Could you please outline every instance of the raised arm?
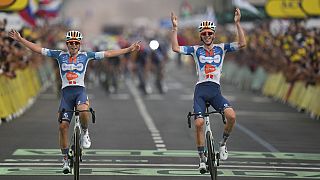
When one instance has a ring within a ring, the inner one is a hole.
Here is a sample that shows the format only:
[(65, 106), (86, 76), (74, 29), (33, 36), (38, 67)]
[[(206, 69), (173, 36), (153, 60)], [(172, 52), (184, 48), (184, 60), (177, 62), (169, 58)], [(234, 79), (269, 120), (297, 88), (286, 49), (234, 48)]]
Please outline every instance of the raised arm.
[(114, 50), (110, 50), (104, 51), (104, 56), (107, 57), (113, 57), (128, 53), (130, 52), (137, 51), (140, 49), (140, 45), (141, 41), (140, 41), (133, 43), (130, 47), (122, 49)]
[(239, 48), (244, 48), (246, 45), (246, 39), (244, 33), (244, 31), (240, 24), (241, 13), (239, 8), (236, 8), (235, 10), (235, 14), (234, 19), (237, 31), (238, 40), (239, 46)]
[(25, 39), (26, 38), (21, 37), (20, 33), (13, 29), (9, 32), (9, 37), (10, 37), (18, 42), (22, 44), (31, 50), (40, 54), (41, 54), (42, 48), (42, 47)]
[(179, 54), (180, 48), (178, 42), (177, 36), (178, 24), (177, 16), (172, 12), (171, 13), (172, 29), (171, 37), (171, 41), (172, 49), (174, 52), (178, 52)]

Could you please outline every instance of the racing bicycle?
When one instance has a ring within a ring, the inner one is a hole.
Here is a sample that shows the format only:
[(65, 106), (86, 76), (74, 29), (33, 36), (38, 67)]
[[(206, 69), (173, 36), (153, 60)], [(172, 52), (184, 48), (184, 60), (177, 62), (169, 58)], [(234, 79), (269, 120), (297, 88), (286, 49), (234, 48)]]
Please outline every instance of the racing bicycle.
[(80, 137), (82, 136), (82, 132), (80, 122), (80, 112), (90, 112), (92, 116), (92, 122), (95, 123), (95, 111), (91, 108), (88, 109), (90, 110), (68, 110), (62, 109), (61, 114), (61, 115), (65, 113), (66, 112), (71, 112), (75, 113), (74, 120), (75, 120), (73, 133), (72, 136), (70, 144), (70, 151), (68, 155), (69, 163), (70, 169), (71, 167), (71, 172), (74, 176), (74, 180), (79, 180), (80, 170), (80, 162), (82, 162), (82, 147)]
[[(206, 161), (207, 167), (207, 171), (209, 171), (211, 176), (211, 178), (212, 180), (216, 180), (217, 178), (217, 170), (219, 165), (220, 155), (218, 149), (220, 148), (215, 147), (213, 134), (211, 130), (210, 123), (209, 115), (212, 114), (216, 113), (221, 115), (224, 124), (226, 123), (225, 118), (225, 116), (223, 110), (213, 111), (209, 111), (210, 104), (208, 103), (210, 102), (206, 102), (206, 111), (203, 116), (204, 116), (205, 124), (205, 143), (206, 141), (205, 155), (207, 155), (207, 163)], [(189, 112), (187, 116), (188, 122), (188, 127), (191, 128), (191, 116), (195, 116), (200, 114), (196, 113), (193, 113)]]

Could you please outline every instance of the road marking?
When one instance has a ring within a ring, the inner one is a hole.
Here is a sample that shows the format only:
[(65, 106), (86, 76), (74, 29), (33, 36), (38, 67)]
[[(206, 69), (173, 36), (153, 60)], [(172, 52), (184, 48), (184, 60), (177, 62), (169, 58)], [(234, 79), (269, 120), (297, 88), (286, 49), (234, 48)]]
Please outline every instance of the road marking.
[[(320, 169), (320, 162), (290, 162), (272, 161), (268, 160), (267, 162), (265, 161), (237, 161), (230, 160), (226, 161), (221, 161), (220, 164), (222, 167), (230, 165), (240, 165), (269, 166), (286, 166), (293, 167), (291, 166), (304, 167), (319, 167)], [(143, 159), (104, 159), (98, 158), (100, 159), (83, 159), (82, 162), (85, 163), (149, 163), (149, 160)], [(5, 159), (4, 162), (7, 163), (28, 163), (26, 162), (32, 163), (36, 163), (59, 162), (60, 165), (61, 160), (56, 158), (54, 159), (38, 159), (34, 158), (30, 159), (24, 159), (26, 158), (22, 159)]]
[[(82, 162), (85, 163), (148, 163), (149, 161), (150, 160), (142, 159), (82, 159)], [(36, 163), (43, 162), (59, 162), (60, 164), (61, 160), (59, 159), (37, 159), (34, 158), (30, 159), (5, 159), (4, 162), (8, 162), (12, 163), (19, 162), (34, 162), (32, 163), (38, 162)]]
[[(169, 177), (178, 176), (185, 176), (189, 177), (196, 176), (209, 176), (209, 174), (202, 175), (196, 168), (189, 169), (175, 168), (170, 169), (166, 168), (122, 168), (116, 167), (118, 168), (80, 168), (80, 175), (92, 175), (125, 176), (165, 176)], [(298, 179), (320, 179), (320, 172), (316, 171), (299, 171), (263, 170), (254, 170), (232, 169), (218, 169), (218, 176), (233, 177), (247, 177), (270, 178), (275, 178)], [(0, 175), (15, 175), (32, 176), (47, 175), (51, 175), (72, 176), (71, 174), (67, 175), (62, 174), (60, 167), (53, 168), (49, 167), (0, 167)]]
[[(110, 157), (114, 156), (133, 157), (177, 157), (175, 158), (184, 157), (198, 157), (197, 152), (192, 150), (169, 150), (165, 151), (149, 150), (126, 150), (104, 149), (84, 149), (84, 156), (106, 156)], [(229, 151), (229, 159), (235, 158), (250, 159), (271, 159), (294, 160), (303, 160), (316, 161), (320, 161), (320, 153), (301, 153), (279, 152), (259, 152), (233, 151)], [(12, 154), (15, 156), (60, 156), (61, 154), (60, 149), (18, 149)]]
[(267, 149), (272, 152), (279, 152), (279, 150), (277, 149), (272, 145), (260, 137), (255, 133), (247, 128), (238, 123), (236, 123), (236, 127), (249, 136), (254, 140), (263, 146)]
[[(128, 167), (183, 167), (188, 168), (192, 167), (196, 169), (197, 169), (198, 165), (194, 164), (163, 164), (142, 163), (93, 163), (81, 163), (81, 167), (88, 166), (90, 167), (95, 166), (111, 166), (115, 167), (119, 166), (119, 167), (123, 166)], [(259, 166), (239, 165), (220, 165), (219, 168), (230, 168), (235, 169), (233, 168), (242, 169), (271, 169), (275, 170), (279, 169), (283, 169), (308, 170), (320, 170), (320, 167), (310, 167), (290, 166), (265, 166), (261, 165)], [(0, 166), (12, 166), (16, 167), (23, 166), (34, 166), (32, 167), (41, 166), (56, 166), (60, 167), (61, 166), (61, 162), (52, 163), (36, 162), (18, 162), (16, 163), (0, 163)]]
[[(159, 138), (156, 140), (162, 140), (162, 138), (159, 131), (156, 126), (151, 116), (148, 112), (146, 107), (136, 88), (132, 83), (131, 81), (127, 80), (126, 83), (128, 87), (128, 88), (133, 96), (138, 108), (141, 115), (153, 138), (155, 137)], [(154, 141), (157, 150), (162, 151), (167, 151), (165, 143), (162, 143), (160, 144)]]
[[(204, 175), (199, 174), (196, 164), (184, 163), (179, 163), (175, 164), (169, 163), (155, 163), (154, 157), (164, 158), (187, 158), (191, 161), (197, 157), (196, 152), (191, 150), (169, 150), (165, 151), (147, 150), (117, 150), (95, 149), (89, 149), (84, 151), (85, 158), (81, 164), (80, 171), (80, 175), (85, 175), (128, 176), (165, 176), (169, 177), (182, 176), (188, 177), (197, 176), (209, 176), (208, 174)], [(218, 171), (219, 176), (232, 177), (244, 177), (290, 179), (320, 179), (320, 154), (312, 153), (295, 153), (273, 152), (252, 152), (229, 151), (229, 161), (220, 161), (220, 165)], [(30, 176), (47, 175), (55, 176), (62, 175), (61, 170), (60, 153), (59, 149), (17, 149), (12, 155), (15, 157), (24, 157), (20, 159), (5, 159), (4, 162), (0, 162), (0, 176)], [(126, 159), (103, 159), (104, 156), (121, 158), (130, 157)], [(146, 160), (146, 157), (152, 157), (152, 160)], [(244, 159), (244, 161), (235, 161), (239, 159)], [(57, 157), (55, 159), (47, 157)], [(38, 157), (44, 157), (44, 160)]]

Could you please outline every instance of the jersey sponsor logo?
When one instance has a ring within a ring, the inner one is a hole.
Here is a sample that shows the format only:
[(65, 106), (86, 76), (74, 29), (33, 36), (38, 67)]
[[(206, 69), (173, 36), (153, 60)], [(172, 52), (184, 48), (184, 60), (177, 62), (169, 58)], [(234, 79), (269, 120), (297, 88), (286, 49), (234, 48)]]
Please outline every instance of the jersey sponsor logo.
[(69, 119), (68, 114), (69, 113), (64, 113), (63, 115), (63, 119)]
[(214, 77), (214, 75), (212, 73), (216, 70), (215, 66), (208, 64), (206, 64), (205, 67), (205, 71), (206, 79), (210, 78), (211, 79), (215, 78)]
[(207, 57), (202, 55), (200, 55), (199, 59), (201, 63), (207, 63), (211, 64), (212, 62), (216, 63), (220, 63), (221, 59), (221, 56), (217, 54), (218, 55), (216, 55), (212, 57), (211, 56)]
[(206, 74), (214, 72), (216, 70), (215, 66), (208, 64), (206, 64), (205, 67), (205, 72)]
[(78, 74), (77, 74), (73, 72), (67, 72), (66, 75), (66, 77), (69, 82), (69, 84), (76, 84), (75, 78), (76, 80), (78, 78)]
[(78, 74), (77, 74), (73, 72), (67, 72), (66, 75), (66, 77), (68, 81), (78, 78)]
[(83, 71), (84, 67), (85, 66), (81, 63), (76, 64), (72, 64), (62, 63), (61, 67), (63, 71), (73, 71), (71, 70)]

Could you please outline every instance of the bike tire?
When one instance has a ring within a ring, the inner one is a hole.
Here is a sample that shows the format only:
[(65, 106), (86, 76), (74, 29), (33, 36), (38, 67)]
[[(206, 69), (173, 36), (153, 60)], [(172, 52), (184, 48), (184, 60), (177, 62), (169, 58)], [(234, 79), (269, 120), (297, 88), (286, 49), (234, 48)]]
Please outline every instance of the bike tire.
[(206, 135), (208, 155), (207, 163), (209, 172), (210, 172), (211, 178), (213, 180), (217, 180), (217, 167), (215, 161), (216, 161), (216, 157), (215, 155), (213, 143), (211, 134), (209, 133), (211, 132), (207, 132)]
[(79, 169), (80, 161), (80, 128), (78, 127), (75, 128), (74, 141), (75, 141), (74, 144), (74, 162), (73, 160), (74, 164), (73, 166), (74, 170), (74, 180), (79, 180), (80, 168)]

